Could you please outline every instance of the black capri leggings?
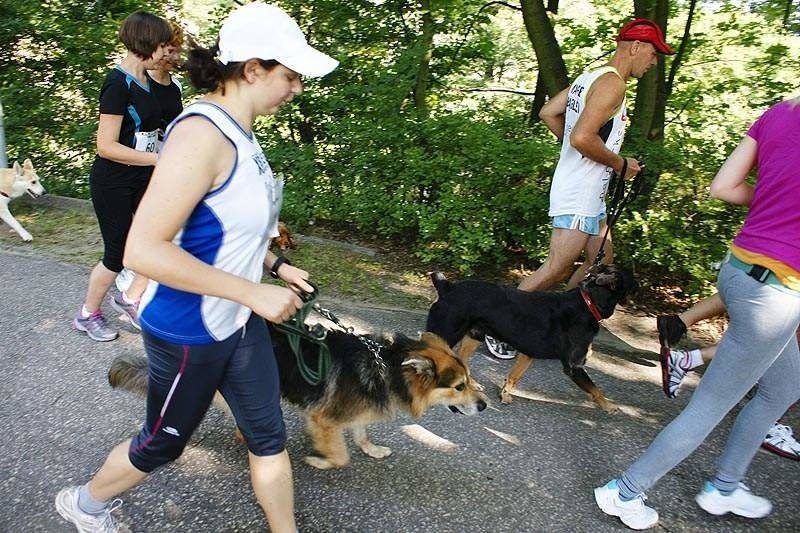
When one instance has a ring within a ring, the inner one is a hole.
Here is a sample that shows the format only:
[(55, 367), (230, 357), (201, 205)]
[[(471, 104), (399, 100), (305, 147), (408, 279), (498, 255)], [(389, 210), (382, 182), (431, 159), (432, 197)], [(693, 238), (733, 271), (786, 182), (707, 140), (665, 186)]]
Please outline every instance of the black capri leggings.
[(133, 216), (147, 187), (152, 167), (140, 167), (145, 172), (139, 172), (134, 176), (121, 176), (117, 173), (103, 171), (103, 163), (95, 163), (90, 180), (90, 189), (92, 202), (97, 218), (104, 244), (104, 254), (102, 260), (103, 265), (111, 271), (120, 272), (123, 267), (123, 255), (127, 237), (131, 224)]
[(129, 450), (129, 460), (139, 471), (148, 472), (179, 457), (190, 437), (203, 418), (217, 390), (221, 392), (230, 408), (251, 452), (258, 456), (276, 455), (285, 449), (286, 433), (280, 404), (279, 375), (268, 329), (264, 319), (253, 313), (245, 326), (223, 341), (204, 345), (182, 345), (172, 344), (143, 331), (143, 338), (148, 357), (148, 386), (146, 422), (138, 435), (133, 438)]

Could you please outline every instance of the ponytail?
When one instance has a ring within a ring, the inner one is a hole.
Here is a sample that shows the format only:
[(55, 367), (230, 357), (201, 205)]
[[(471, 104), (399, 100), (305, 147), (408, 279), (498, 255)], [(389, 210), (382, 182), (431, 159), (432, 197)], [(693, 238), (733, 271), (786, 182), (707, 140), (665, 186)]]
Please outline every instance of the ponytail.
[(187, 60), (185, 64), (185, 69), (193, 86), (198, 89), (202, 89), (213, 92), (217, 89), (224, 79), (223, 70), (225, 66), (220, 63), (216, 57), (219, 49), (216, 44), (209, 49), (198, 47), (189, 51)]
[[(219, 48), (218, 43), (208, 49), (199, 46), (189, 51), (187, 60), (184, 67), (193, 86), (198, 89), (203, 89), (212, 92), (218, 89), (226, 80), (244, 77), (244, 68), (247, 61), (233, 62), (222, 64), (217, 58)], [(264, 60), (255, 58), (265, 70), (270, 70), (280, 63), (275, 60)]]

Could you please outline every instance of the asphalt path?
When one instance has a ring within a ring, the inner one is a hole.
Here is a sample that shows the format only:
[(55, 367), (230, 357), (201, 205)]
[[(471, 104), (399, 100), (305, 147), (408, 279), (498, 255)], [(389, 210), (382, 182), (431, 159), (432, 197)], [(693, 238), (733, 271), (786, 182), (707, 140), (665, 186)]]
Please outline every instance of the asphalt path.
[[(301, 532), (437, 532), (622, 531), (621, 523), (596, 509), (591, 491), (629, 465), (660, 430), (687, 403), (689, 390), (671, 402), (662, 396), (652, 346), (640, 347), (623, 325), (611, 324), (614, 333), (602, 332), (588, 368), (597, 385), (623, 409), (612, 416), (596, 408), (561, 372), (557, 361), (536, 361), (520, 385), (531, 393), (507, 406), (496, 401), (500, 383), (512, 364), (477, 353), (472, 360), (473, 373), (486, 387), (492, 404), (485, 412), (467, 418), (438, 407), (417, 421), (407, 416), (371, 428), (372, 441), (392, 447), (393, 455), (380, 461), (362, 455), (351, 442), (352, 465), (339, 471), (318, 471), (302, 462), (302, 457), (312, 452), (300, 415), (289, 405), (284, 406), (294, 473), (298, 524)], [(111, 319), (122, 328), (121, 338), (111, 343), (97, 343), (70, 328), (70, 321), (83, 297), (89, 270), (45, 258), (0, 251), (0, 398), (0, 531), (50, 532), (72, 531), (54, 510), (53, 499), (60, 487), (84, 482), (97, 469), (112, 446), (136, 433), (143, 417), (143, 400), (109, 388), (105, 374), (112, 358), (125, 353), (142, 354), (140, 336), (126, 324)], [(143, 485), (125, 494), (118, 516), (124, 525), (135, 532), (265, 532), (264, 518), (250, 488), (245, 449), (233, 438), (234, 424), (221, 413), (211, 410), (180, 459), (153, 474)], [(730, 415), (699, 449), (657, 484), (647, 501), (662, 514), (658, 529), (673, 531), (800, 531), (797, 494), (800, 490), (800, 464), (759, 452), (747, 480), (754, 491), (772, 500), (776, 509), (768, 519), (755, 521), (734, 517), (711, 518), (692, 501), (703, 480), (713, 473), (714, 462), (732, 422)], [(323, 298), (321, 303), (359, 331), (416, 333), (424, 324), (424, 313), (383, 309)], [(785, 420), (800, 430), (800, 413), (792, 412)]]

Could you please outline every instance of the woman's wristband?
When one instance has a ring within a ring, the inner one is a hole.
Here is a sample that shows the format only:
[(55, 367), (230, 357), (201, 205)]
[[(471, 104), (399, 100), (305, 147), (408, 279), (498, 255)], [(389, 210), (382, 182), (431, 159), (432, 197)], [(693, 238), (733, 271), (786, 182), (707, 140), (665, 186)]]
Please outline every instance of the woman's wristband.
[(281, 265), (286, 264), (291, 265), (290, 261), (284, 256), (278, 256), (270, 268), (270, 276), (276, 279), (280, 278), (278, 277), (278, 271)]

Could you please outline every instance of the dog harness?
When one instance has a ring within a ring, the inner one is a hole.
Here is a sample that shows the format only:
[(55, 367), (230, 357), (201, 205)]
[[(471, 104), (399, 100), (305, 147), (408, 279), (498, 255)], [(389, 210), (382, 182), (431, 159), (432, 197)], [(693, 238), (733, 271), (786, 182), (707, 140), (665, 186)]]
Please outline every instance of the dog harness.
[[(612, 67), (606, 66), (595, 70), (581, 74), (572, 84), (569, 89), (565, 119), (565, 127), (560, 156), (554, 175), (550, 193), (550, 203), (549, 216), (576, 215), (593, 217), (605, 212), (605, 196), (607, 191), (612, 169), (602, 164), (585, 157), (570, 144), (571, 133), (585, 108), (587, 95), (593, 83), (603, 75), (609, 73), (620, 74)], [(624, 137), (627, 121), (626, 102), (624, 98), (621, 105), (598, 133), (608, 149), (618, 154)]]
[[(260, 282), (263, 274), (263, 263), (269, 239), (278, 235), (277, 226), (282, 199), (283, 180), (275, 177), (254, 135), (244, 131), (224, 109), (209, 102), (199, 102), (190, 106), (176, 118), (167, 133), (167, 138), (175, 124), (190, 116), (201, 116), (213, 123), (235, 148), (236, 158), (230, 175), (219, 187), (207, 193), (191, 214), (172, 242), (198, 259), (214, 267), (254, 282)], [(141, 300), (140, 309), (140, 321), (143, 328), (153, 335), (173, 343), (194, 345), (211, 343), (225, 339), (245, 325), (251, 313), (251, 309), (231, 300), (181, 291), (151, 280)]]

